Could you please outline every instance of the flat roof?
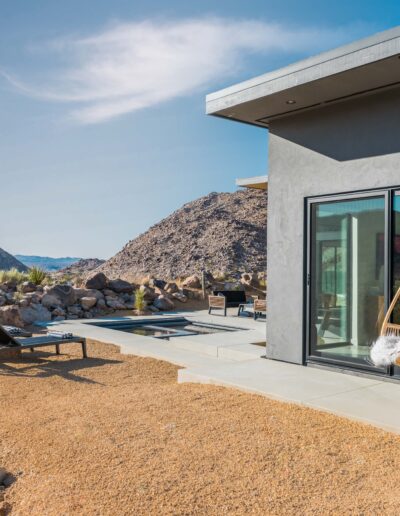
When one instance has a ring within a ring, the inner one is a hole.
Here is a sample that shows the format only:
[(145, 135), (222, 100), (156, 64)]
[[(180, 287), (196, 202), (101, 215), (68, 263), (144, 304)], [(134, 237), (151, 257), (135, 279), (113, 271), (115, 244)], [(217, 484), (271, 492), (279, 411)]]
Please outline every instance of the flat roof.
[(267, 175), (263, 175), (261, 176), (257, 176), (246, 178), (242, 178), (236, 179), (236, 185), (240, 187), (250, 188), (254, 189), (258, 189), (267, 190), (268, 186), (268, 177)]
[(364, 95), (373, 93), (385, 88), (392, 88), (400, 86), (400, 26), (391, 29), (324, 53), (303, 60), (272, 72), (259, 76), (207, 95), (206, 100), (206, 113), (268, 128), (270, 120), (307, 109), (315, 108), (334, 102), (342, 101), (356, 95)]

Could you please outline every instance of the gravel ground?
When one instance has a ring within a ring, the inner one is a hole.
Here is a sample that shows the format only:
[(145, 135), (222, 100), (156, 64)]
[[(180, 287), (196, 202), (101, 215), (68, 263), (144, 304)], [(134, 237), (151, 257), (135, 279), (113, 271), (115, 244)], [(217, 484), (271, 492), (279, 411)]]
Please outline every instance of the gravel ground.
[(182, 515), (261, 514), (265, 515), (398, 514), (400, 499), (400, 438), (373, 428), (312, 410), (224, 388), (176, 383), (177, 368), (165, 362), (121, 355), (117, 347), (99, 343), (89, 343), (90, 358), (82, 361), (77, 345), (64, 346), (66, 355), (59, 357), (43, 353), (24, 353), (21, 359), (0, 362), (0, 464), (15, 476), (15, 483), (7, 489), (2, 508), (3, 514), (28, 515)]

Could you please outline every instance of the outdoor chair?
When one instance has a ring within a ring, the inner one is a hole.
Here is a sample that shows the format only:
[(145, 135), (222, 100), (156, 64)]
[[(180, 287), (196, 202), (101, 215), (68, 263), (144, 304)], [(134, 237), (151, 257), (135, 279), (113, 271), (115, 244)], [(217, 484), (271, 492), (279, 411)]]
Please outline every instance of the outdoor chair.
[(82, 353), (84, 358), (87, 358), (86, 339), (78, 336), (74, 336), (67, 338), (58, 337), (47, 335), (35, 337), (17, 338), (10, 334), (4, 327), (0, 325), (0, 345), (11, 348), (28, 349), (34, 352), (34, 348), (38, 348), (50, 346), (55, 346), (57, 354), (60, 354), (60, 346), (63, 344), (76, 343), (80, 343), (82, 347)]
[(258, 296), (252, 296), (252, 302), (243, 303), (239, 305), (238, 312), (238, 317), (243, 313), (252, 313), (255, 321), (260, 315), (266, 314), (266, 300), (259, 299)]
[(221, 295), (210, 295), (208, 296), (209, 304), (209, 308), (208, 313), (210, 314), (213, 309), (223, 310), (224, 312), (224, 316), (228, 315), (227, 314), (227, 299), (225, 296)]
[(259, 316), (264, 314), (266, 315), (267, 308), (266, 307), (266, 300), (256, 299), (254, 301), (254, 319), (256, 320)]
[(396, 305), (400, 297), (400, 287), (396, 293), (394, 297), (384, 318), (383, 323), (381, 329), (380, 336), (400, 336), (400, 324), (391, 323), (390, 320)]

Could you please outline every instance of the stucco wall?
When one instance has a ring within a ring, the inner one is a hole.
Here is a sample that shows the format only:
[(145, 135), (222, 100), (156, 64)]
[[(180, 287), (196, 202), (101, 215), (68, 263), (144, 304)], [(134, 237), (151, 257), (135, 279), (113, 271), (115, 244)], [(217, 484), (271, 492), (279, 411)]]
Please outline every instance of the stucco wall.
[(386, 92), (351, 100), (278, 120), (270, 124), (269, 157), (268, 222), (268, 296), (267, 357), (297, 363), (303, 363), (303, 284), (304, 198), (313, 196), (400, 185), (400, 88)]

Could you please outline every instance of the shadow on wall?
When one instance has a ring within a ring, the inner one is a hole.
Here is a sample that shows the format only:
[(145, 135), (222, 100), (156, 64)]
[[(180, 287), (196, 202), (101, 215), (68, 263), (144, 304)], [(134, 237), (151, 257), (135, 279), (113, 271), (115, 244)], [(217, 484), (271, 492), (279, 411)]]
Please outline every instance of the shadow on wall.
[(399, 124), (400, 120), (400, 87), (392, 90), (328, 105), (321, 109), (312, 110), (283, 119), (274, 121), (270, 126), (271, 133), (297, 144), (338, 161), (346, 161), (386, 155), (400, 152)]

